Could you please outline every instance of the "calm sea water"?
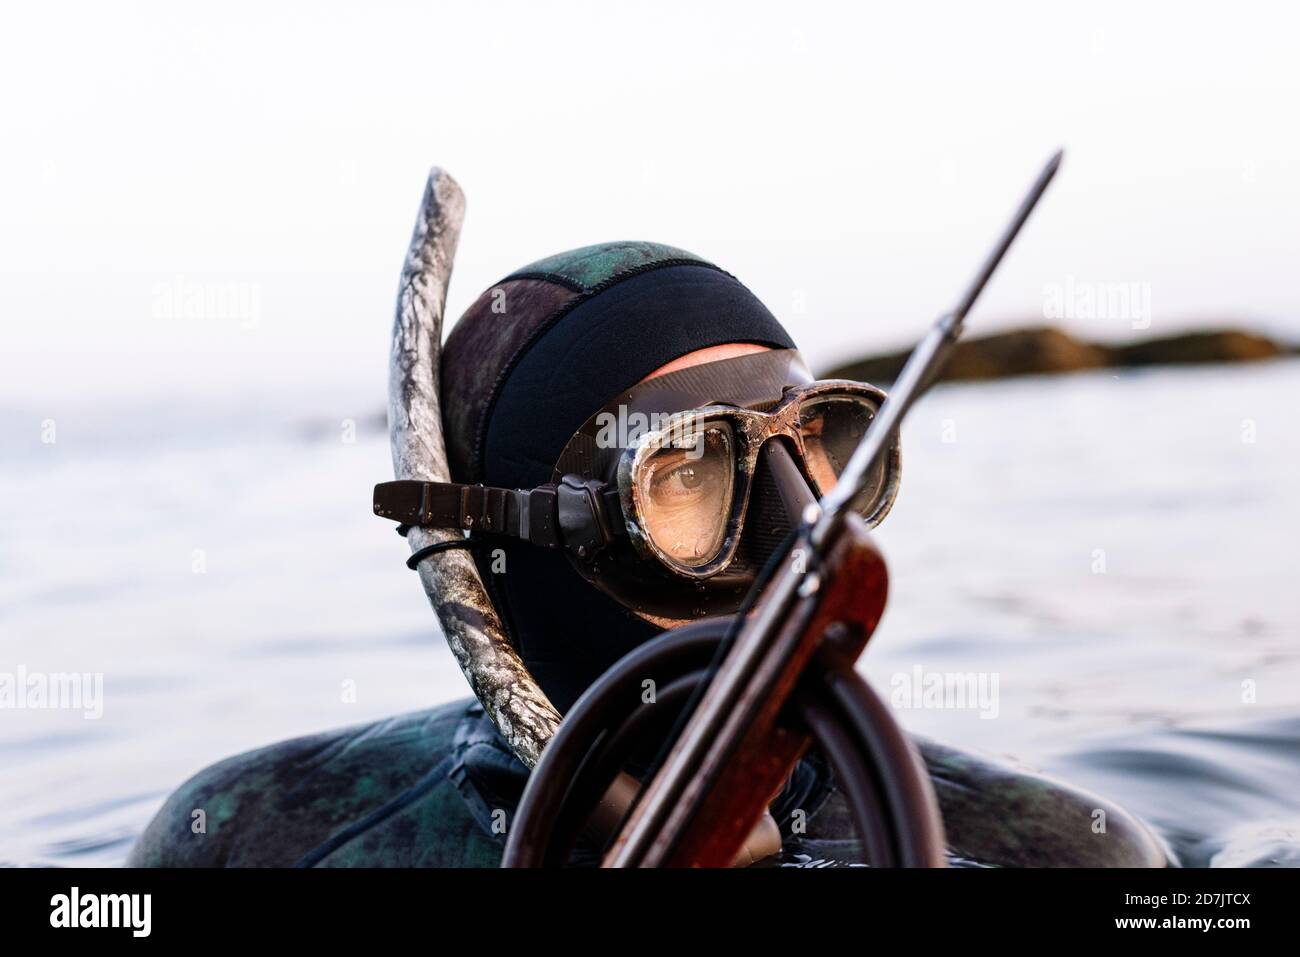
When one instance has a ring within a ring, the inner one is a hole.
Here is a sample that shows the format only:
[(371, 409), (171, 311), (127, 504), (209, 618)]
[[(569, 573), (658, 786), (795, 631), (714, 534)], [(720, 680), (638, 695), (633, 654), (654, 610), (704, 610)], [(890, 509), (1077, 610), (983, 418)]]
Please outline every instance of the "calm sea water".
[[(878, 535), (893, 579), (889, 610), (862, 663), (906, 726), (955, 745), (1008, 755), (1106, 795), (1147, 819), (1188, 865), (1300, 864), (1300, 433), (1295, 424), (1300, 361), (1124, 374), (1107, 372), (939, 388), (918, 406), (905, 431), (903, 494)], [(12, 404), (0, 410), (6, 467), (0, 478), (0, 672), (102, 674), (102, 716), (69, 709), (0, 708), (0, 863), (117, 865), (167, 793), (189, 775), (224, 756), (287, 737), (424, 707), (468, 693), (391, 527), (369, 514), (370, 485), (391, 475), (386, 438), (373, 417), (374, 397), (295, 393), (273, 398), (63, 406), (56, 414)], [(918, 667), (922, 673), (974, 673), (996, 681), (996, 708), (904, 708), (899, 690)]]

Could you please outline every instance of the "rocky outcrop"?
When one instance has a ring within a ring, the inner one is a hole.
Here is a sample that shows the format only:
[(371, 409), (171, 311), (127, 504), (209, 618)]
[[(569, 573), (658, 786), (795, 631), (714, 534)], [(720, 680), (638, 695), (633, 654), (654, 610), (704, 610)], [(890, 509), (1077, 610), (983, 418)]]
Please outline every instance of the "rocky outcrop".
[(1214, 330), (1141, 341), (1113, 348), (1113, 365), (1126, 366), (1243, 361), (1275, 357), (1287, 351), (1272, 339), (1240, 330)]
[[(1241, 361), (1276, 357), (1291, 351), (1268, 337), (1233, 329), (1194, 332), (1118, 345), (1084, 341), (1054, 327), (1034, 327), (960, 341), (940, 380), (947, 381), (983, 380), (1035, 374), (1048, 374), (1098, 368)], [(830, 370), (825, 376), (878, 383), (895, 379), (909, 352), (905, 351), (861, 359)]]

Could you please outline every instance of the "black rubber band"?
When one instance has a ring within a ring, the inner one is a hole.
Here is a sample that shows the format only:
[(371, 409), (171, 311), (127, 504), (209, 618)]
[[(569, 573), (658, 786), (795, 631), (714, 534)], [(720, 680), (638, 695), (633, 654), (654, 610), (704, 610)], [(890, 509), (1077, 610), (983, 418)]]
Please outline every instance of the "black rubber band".
[(474, 543), (471, 539), (466, 538), (431, 544), (414, 552), (406, 561), (406, 566), (412, 570), (416, 570), (420, 562), (436, 553), (453, 549), (470, 548)]

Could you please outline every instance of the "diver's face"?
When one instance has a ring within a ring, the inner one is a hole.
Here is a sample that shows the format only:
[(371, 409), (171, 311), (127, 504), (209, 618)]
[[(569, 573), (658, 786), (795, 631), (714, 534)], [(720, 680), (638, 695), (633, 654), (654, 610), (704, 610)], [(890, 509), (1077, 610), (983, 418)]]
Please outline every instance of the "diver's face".
[(660, 624), (733, 611), (742, 600), (758, 569), (797, 523), (804, 507), (817, 499), (793, 454), (802, 450), (797, 402), (782, 404), (791, 391), (811, 385), (813, 377), (796, 351), (746, 343), (729, 343), (699, 349), (672, 360), (609, 401), (572, 438), (554, 468), (553, 482), (595, 482), (604, 501), (617, 496), (619, 535), (603, 547), (570, 557), (582, 577), (638, 614)]
[[(565, 491), (571, 516), (606, 515), (604, 523), (588, 530), (571, 517), (571, 526), (586, 536), (565, 552), (582, 578), (639, 615), (660, 624), (736, 611), (771, 554), (782, 547), (814, 502), (831, 489), (885, 396), (868, 384), (834, 380), (816, 381), (797, 351), (730, 342), (682, 355), (611, 399), (574, 433), (553, 468), (552, 483)], [(871, 525), (886, 514), (897, 484), (897, 445), (879, 465), (873, 492), (854, 506)]]
[[(647, 491), (662, 525), (672, 525), (675, 514), (677, 528), (667, 538), (687, 545), (705, 538), (714, 546), (723, 529), (714, 522), (701, 522), (700, 516), (710, 512), (709, 503), (731, 487), (729, 467), (717, 457), (697, 454), (695, 450), (670, 450), (657, 458), (665, 460), (657, 471), (663, 477)], [(640, 384), (664, 375), (692, 367), (753, 354), (771, 351), (770, 347), (751, 343), (728, 343), (698, 349), (675, 359), (655, 370), (643, 379)], [(675, 554), (671, 547), (668, 552), (678, 559), (690, 557)], [(670, 460), (674, 455), (682, 460), (679, 466)]]

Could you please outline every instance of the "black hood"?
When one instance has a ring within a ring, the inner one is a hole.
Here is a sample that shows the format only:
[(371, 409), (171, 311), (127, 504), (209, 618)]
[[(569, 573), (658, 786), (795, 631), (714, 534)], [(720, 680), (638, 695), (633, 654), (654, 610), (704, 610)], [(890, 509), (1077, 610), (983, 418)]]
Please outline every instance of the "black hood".
[[(704, 347), (746, 341), (785, 350), (794, 344), (768, 309), (734, 277), (675, 249), (628, 243), (641, 260), (604, 278), (591, 270), (526, 269), (485, 292), (452, 332), (442, 358), (444, 418), (455, 480), (512, 488), (533, 488), (547, 483), (566, 442), (585, 421), (613, 397), (676, 358)], [(613, 662), (662, 630), (585, 582), (562, 553), (504, 539), (484, 542), (474, 555), (513, 642), (551, 701), (563, 712)], [(661, 260), (645, 260), (646, 249), (667, 250)], [(564, 263), (564, 256), (543, 262)]]

